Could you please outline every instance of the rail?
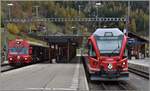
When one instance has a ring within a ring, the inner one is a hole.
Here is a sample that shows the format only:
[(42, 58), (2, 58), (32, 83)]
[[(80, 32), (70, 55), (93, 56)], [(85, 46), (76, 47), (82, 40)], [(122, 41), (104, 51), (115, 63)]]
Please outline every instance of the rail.
[(149, 73), (138, 70), (133, 68), (129, 67), (128, 71), (129, 69), (129, 71), (138, 75), (147, 79), (149, 79)]

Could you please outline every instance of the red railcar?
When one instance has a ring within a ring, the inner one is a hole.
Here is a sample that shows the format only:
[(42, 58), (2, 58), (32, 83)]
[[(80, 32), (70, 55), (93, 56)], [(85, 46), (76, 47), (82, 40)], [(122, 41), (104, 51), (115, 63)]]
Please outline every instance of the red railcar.
[(31, 42), (27, 40), (19, 39), (14, 39), (16, 40), (12, 40), (8, 42), (8, 61), (10, 65), (15, 66), (20, 66), (31, 63), (35, 63), (42, 60), (48, 59), (48, 55), (47, 57), (48, 51), (48, 46), (43, 45), (39, 43), (33, 42)]
[(127, 36), (122, 33), (118, 28), (98, 28), (88, 39), (88, 44), (87, 42), (88, 49), (87, 66), (91, 81), (92, 80), (124, 80), (128, 79), (129, 74), (128, 71), (128, 62), (126, 54), (127, 52), (126, 48), (127, 40)]

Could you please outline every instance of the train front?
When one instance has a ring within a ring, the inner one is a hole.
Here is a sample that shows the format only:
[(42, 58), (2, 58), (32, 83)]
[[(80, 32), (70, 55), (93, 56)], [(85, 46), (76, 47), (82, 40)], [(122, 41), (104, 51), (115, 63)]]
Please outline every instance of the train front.
[[(107, 28), (103, 29), (97, 29), (89, 39), (89, 69), (91, 76), (91, 80), (128, 80), (129, 73), (128, 72), (127, 52), (126, 47), (127, 41), (127, 37), (117, 28)], [(91, 45), (93, 46), (90, 46)]]
[(8, 46), (8, 61), (10, 65), (15, 66), (19, 66), (30, 63), (31, 62), (31, 58), (29, 54), (29, 46), (28, 41), (21, 39), (15, 39), (17, 40), (13, 40), (9, 41)]

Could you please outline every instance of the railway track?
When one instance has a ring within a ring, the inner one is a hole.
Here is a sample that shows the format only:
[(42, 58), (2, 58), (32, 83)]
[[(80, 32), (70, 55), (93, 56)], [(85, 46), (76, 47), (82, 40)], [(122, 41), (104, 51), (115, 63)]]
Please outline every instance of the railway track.
[(5, 72), (8, 71), (19, 68), (21, 67), (13, 67), (9, 65), (5, 65), (1, 66), (1, 72)]
[(5, 72), (12, 70), (21, 68), (26, 66), (33, 65), (31, 64), (30, 64), (22, 66), (15, 67), (8, 65), (10, 64), (4, 64), (6, 65), (1, 65), (1, 71), (2, 73)]
[(9, 65), (10, 64), (1, 64), (1, 67)]
[(102, 81), (104, 82), (100, 81), (90, 81), (89, 83), (89, 87), (90, 91), (98, 91), (102, 90), (103, 91), (103, 90), (108, 91), (106, 90), (111, 91), (109, 90), (113, 91), (124, 90), (136, 90), (135, 87), (131, 86), (128, 82), (122, 81)]
[(129, 67), (128, 71), (129, 69), (129, 73), (130, 72), (140, 76), (145, 78), (148, 79), (149, 79), (149, 73), (144, 72), (133, 68)]
[[(121, 90), (126, 91), (136, 91), (137, 90), (137, 86), (136, 88), (135, 85), (132, 84), (128, 81), (90, 81), (87, 76), (90, 91), (123, 91)], [(140, 76), (139, 74), (138, 76)], [(141, 77), (143, 77), (142, 75)]]
[(28, 66), (36, 64), (49, 64), (51, 62), (47, 61), (42, 61), (44, 62), (39, 62), (26, 65), (15, 67), (10, 66), (9, 64), (5, 64), (1, 65), (1, 69), (0, 70), (2, 73), (5, 72), (12, 70), (17, 69)]

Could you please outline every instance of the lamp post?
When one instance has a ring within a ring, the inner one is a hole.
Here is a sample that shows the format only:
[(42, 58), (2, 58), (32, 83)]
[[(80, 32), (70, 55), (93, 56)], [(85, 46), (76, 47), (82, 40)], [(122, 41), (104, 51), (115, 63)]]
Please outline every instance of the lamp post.
[(128, 10), (126, 20), (126, 34), (128, 37), (129, 25), (130, 20), (129, 22), (130, 14), (130, 1), (128, 1)]
[(76, 31), (76, 27), (72, 26), (71, 28), (73, 32), (73, 34), (77, 34)]
[[(35, 17), (38, 18), (39, 16), (39, 7), (41, 6), (36, 5), (31, 7), (35, 8)], [(30, 34), (31, 32), (31, 27), (30, 29)], [(31, 22), (31, 24), (32, 24), (32, 23)]]
[(78, 6), (79, 14), (79, 18), (80, 16), (80, 11), (81, 5)]
[[(4, 53), (3, 57), (4, 56), (3, 62), (0, 63), (4, 63), (6, 61), (7, 57), (7, 30), (6, 32), (7, 28), (6, 26), (7, 26), (6, 22), (4, 25), (4, 46), (3, 50), (5, 51), (3, 51)], [(10, 20), (11, 16), (11, 7), (14, 5), (11, 3), (9, 3), (7, 4), (8, 8), (8, 17)], [(7, 14), (6, 17), (7, 19)]]
[[(81, 13), (80, 8), (81, 10), (81, 5), (78, 5), (78, 11), (79, 9), (78, 13), (79, 15), (78, 14), (79, 19), (81, 14), (79, 13)], [(78, 26), (77, 30), (78, 28), (77, 32), (77, 35), (79, 35), (79, 31), (80, 27), (79, 21), (77, 25)]]
[[(100, 2), (98, 3), (96, 3), (95, 6), (97, 11), (96, 18), (100, 17), (99, 16), (98, 7), (102, 5), (101, 4)], [(99, 21), (98, 23), (98, 27), (100, 25)]]
[(96, 17), (98, 17), (99, 16), (98, 7), (101, 6), (101, 3), (96, 3), (96, 6), (95, 6), (97, 10), (97, 14)]
[(11, 18), (11, 6), (14, 6), (12, 5), (14, 4), (11, 3), (7, 4), (9, 10), (8, 11), (8, 17)]
[(37, 19), (39, 16), (39, 7), (41, 7), (37, 5), (32, 7), (36, 8), (35, 9), (35, 13)]

